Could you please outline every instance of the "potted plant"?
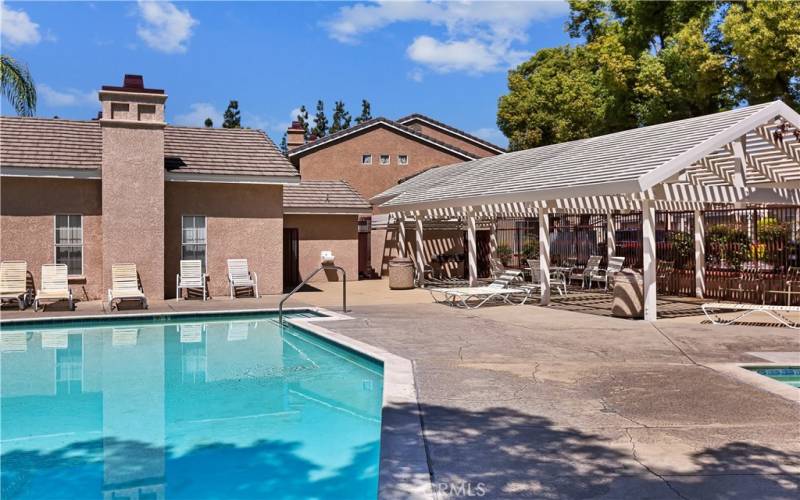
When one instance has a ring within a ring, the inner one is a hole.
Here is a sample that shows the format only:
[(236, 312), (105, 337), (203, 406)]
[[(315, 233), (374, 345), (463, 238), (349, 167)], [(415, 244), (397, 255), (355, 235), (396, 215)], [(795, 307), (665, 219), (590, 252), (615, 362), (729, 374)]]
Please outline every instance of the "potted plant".
[(500, 260), (504, 266), (508, 266), (513, 253), (511, 249), (508, 245), (498, 245), (496, 252), (497, 256)]

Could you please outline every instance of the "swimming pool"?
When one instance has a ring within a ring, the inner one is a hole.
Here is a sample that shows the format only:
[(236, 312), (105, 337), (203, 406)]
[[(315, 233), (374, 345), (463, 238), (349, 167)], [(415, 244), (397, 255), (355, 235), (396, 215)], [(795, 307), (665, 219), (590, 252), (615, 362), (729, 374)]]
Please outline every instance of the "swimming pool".
[(748, 369), (764, 376), (768, 377), (796, 388), (800, 388), (800, 367), (748, 367)]
[(104, 320), (36, 325), (4, 325), (0, 334), (0, 407), (3, 498), (217, 498), (373, 498), (377, 496), (383, 374), (383, 364), (292, 326), (281, 328), (273, 314), (248, 314), (112, 321)]

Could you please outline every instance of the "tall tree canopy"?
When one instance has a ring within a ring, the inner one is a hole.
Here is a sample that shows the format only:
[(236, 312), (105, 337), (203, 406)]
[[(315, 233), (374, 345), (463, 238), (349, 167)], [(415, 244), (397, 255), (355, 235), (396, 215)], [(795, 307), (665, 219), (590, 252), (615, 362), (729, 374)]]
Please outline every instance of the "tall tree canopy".
[(371, 106), (368, 100), (362, 98), (362, 109), (361, 114), (355, 118), (356, 125), (372, 119), (371, 112)]
[[(312, 137), (320, 138), (332, 133), (347, 129), (351, 127), (353, 119), (343, 100), (339, 100), (335, 101), (333, 114), (330, 121), (324, 111), (324, 101), (318, 100), (316, 107), (316, 112), (312, 123), (309, 119), (309, 114), (305, 104), (300, 107), (296, 119), (300, 124), (304, 131), (305, 140), (309, 140)], [(365, 98), (362, 102), (362, 114), (354, 119), (356, 124), (371, 119), (370, 112), (370, 104)]]
[(509, 72), (508, 81), (509, 92), (499, 99), (498, 125), (509, 139), (511, 149), (521, 149), (581, 138), (729, 109), (740, 102), (758, 103), (780, 98), (793, 107), (800, 109), (800, 10), (794, 2), (721, 2), (685, 1), (642, 2), (634, 0), (570, 0), (571, 12), (565, 29), (572, 37), (584, 39), (581, 44), (540, 50), (529, 60)]
[(329, 131), (330, 134), (349, 128), (351, 124), (351, 114), (346, 110), (344, 101), (339, 100), (335, 102), (333, 114)]
[(241, 120), (239, 108), (237, 100), (231, 100), (226, 110), (223, 115), (223, 119), (222, 128), (241, 128)]
[(300, 105), (299, 112), (297, 116), (297, 120), (304, 131), (304, 138), (308, 141), (310, 134), (309, 115), (305, 105)]
[(36, 88), (27, 66), (11, 57), (6, 55), (0, 55), (0, 77), (2, 85), (2, 94), (12, 106), (18, 115), (23, 116), (32, 116), (35, 112), (37, 100)]
[(328, 132), (328, 119), (325, 113), (324, 108), (324, 104), (322, 100), (318, 100), (316, 107), (316, 111), (314, 119), (314, 126), (311, 132), (312, 135), (318, 138), (321, 138), (326, 136)]

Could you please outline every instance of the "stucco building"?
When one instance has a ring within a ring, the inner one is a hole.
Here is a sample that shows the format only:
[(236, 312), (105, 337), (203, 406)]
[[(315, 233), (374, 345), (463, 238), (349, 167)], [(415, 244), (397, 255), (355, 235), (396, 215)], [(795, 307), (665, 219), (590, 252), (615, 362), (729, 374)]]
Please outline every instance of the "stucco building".
[(260, 293), (279, 293), (319, 263), (320, 250), (332, 250), (350, 275), (357, 275), (357, 216), (371, 206), (344, 181), (302, 183), (300, 174), (263, 131), (247, 129), (214, 129), (170, 126), (165, 121), (164, 108), (168, 97), (163, 90), (146, 88), (140, 76), (126, 75), (123, 87), (103, 86), (98, 95), (103, 109), (98, 119), (85, 121), (15, 117), (0, 118), (0, 254), (3, 260), (25, 260), (36, 284), (42, 263), (67, 263), (74, 295), (83, 300), (103, 298), (110, 285), (111, 264), (135, 262), (145, 291), (150, 298), (173, 298), (180, 259), (200, 259), (209, 277), (209, 290), (212, 296), (227, 296), (227, 258), (247, 258), (251, 269), (258, 274)]
[[(421, 114), (413, 114), (396, 120), (378, 117), (319, 139), (306, 142), (303, 130), (296, 121), (287, 131), (287, 142), (290, 160), (298, 169), (303, 180), (344, 180), (364, 198), (368, 200), (406, 179), (434, 167), (453, 164), (503, 153), (504, 149), (456, 128)], [(386, 216), (374, 216), (371, 209), (362, 212), (359, 234), (358, 267), (362, 276), (374, 273), (385, 274), (389, 260), (397, 255), (396, 234), (397, 225)], [(426, 235), (428, 248), (426, 252), (429, 260), (443, 253), (459, 254), (464, 252), (462, 230), (444, 226), (440, 231), (429, 231)], [(447, 274), (463, 274), (462, 264), (449, 263), (446, 270)], [(415, 245), (410, 237), (409, 245)]]

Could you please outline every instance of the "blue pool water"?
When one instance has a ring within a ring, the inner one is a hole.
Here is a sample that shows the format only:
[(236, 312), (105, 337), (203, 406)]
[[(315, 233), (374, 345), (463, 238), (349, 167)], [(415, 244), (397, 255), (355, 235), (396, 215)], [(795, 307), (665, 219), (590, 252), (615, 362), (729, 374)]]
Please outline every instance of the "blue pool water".
[(0, 335), (0, 466), (2, 477), (2, 498), (135, 498), (140, 500), (221, 498), (373, 498), (377, 497), (382, 379), (382, 364), (290, 326), (281, 329), (273, 315), (240, 315), (153, 320), (68, 323), (39, 326), (4, 326)]
[(796, 388), (800, 388), (800, 367), (749, 367), (748, 369), (764, 376), (768, 377)]

